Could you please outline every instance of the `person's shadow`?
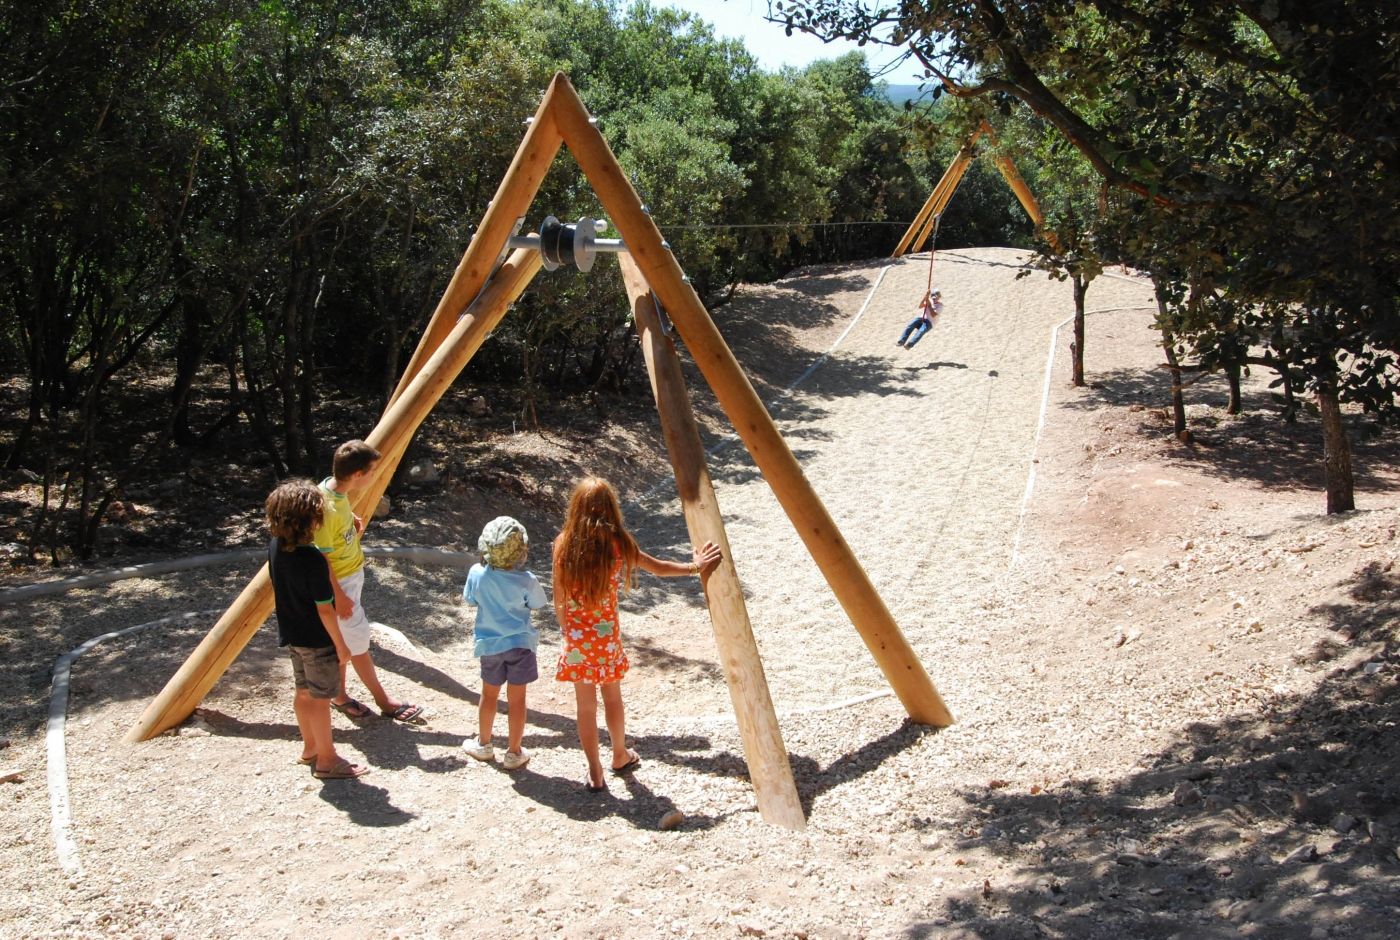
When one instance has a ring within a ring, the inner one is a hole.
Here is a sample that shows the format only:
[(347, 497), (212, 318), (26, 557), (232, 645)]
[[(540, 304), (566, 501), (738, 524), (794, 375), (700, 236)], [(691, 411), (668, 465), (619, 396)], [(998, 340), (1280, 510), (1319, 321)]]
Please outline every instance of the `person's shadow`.
[[(661, 829), (661, 819), (678, 808), (669, 797), (654, 791), (633, 773), (624, 776), (608, 775), (606, 782), (608, 789), (598, 792), (587, 791), (584, 780), (530, 772), (527, 768), (513, 776), (513, 788), (521, 795), (574, 820), (584, 822), (596, 822), (611, 816), (620, 817), (639, 829)], [(687, 815), (674, 827), (694, 831), (712, 828), (725, 817), (702, 815)], [(617, 792), (619, 788), (626, 790), (627, 798), (620, 798)]]
[(404, 825), (413, 821), (417, 816), (394, 805), (386, 789), (367, 782), (365, 777), (345, 780), (333, 780), (321, 781), (322, 786), (318, 794), (319, 798), (343, 812), (353, 824), (369, 827), (387, 827)]
[(906, 367), (916, 371), (946, 369), (950, 368), (964, 370), (970, 368), (964, 363), (949, 361), (934, 361), (918, 366)]

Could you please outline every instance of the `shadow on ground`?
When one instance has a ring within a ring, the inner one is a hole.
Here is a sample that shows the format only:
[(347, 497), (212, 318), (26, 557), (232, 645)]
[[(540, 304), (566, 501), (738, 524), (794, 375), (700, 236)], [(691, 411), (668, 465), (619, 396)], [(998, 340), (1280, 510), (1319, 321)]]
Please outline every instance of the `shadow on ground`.
[(1400, 890), (1400, 757), (1397, 628), (1400, 617), (1400, 576), (1378, 567), (1364, 570), (1349, 586), (1350, 601), (1314, 610), (1348, 633), (1350, 644), (1317, 647), (1310, 658), (1325, 675), (1313, 694), (1302, 697), (1266, 695), (1250, 717), (1195, 724), (1170, 746), (1142, 762), (1146, 768), (1119, 781), (1069, 780), (1043, 789), (983, 788), (963, 793), (968, 809), (957, 819), (928, 822), (943, 833), (948, 851), (968, 859), (1007, 862), (1015, 875), (990, 874), (979, 890), (950, 898), (942, 916), (908, 925), (904, 936), (913, 937), (1260, 937), (1287, 938), (1392, 936)]
[[(1168, 372), (1124, 369), (1096, 373), (1090, 385), (1080, 390), (1063, 407), (1094, 412), (1109, 404), (1140, 438), (1162, 444), (1170, 461), (1221, 479), (1244, 479), (1266, 487), (1321, 489), (1325, 484), (1322, 434), (1316, 407), (1305, 402), (1293, 424), (1283, 421), (1281, 399), (1272, 393), (1253, 390), (1243, 395), (1240, 415), (1226, 414), (1227, 390), (1223, 376), (1211, 376), (1194, 384), (1184, 393), (1192, 442), (1185, 445), (1174, 440), (1170, 406), (1170, 376)], [(1400, 447), (1400, 432), (1379, 425), (1369, 418), (1353, 414), (1347, 418), (1357, 490), (1393, 484)]]

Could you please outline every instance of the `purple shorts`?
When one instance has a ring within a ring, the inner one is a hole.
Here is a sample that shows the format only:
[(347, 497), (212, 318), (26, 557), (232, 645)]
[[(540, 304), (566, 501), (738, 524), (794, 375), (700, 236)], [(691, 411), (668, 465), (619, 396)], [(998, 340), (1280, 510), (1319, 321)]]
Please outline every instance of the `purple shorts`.
[(484, 656), (480, 658), (481, 678), (484, 684), (495, 686), (509, 685), (525, 685), (538, 679), (538, 669), (536, 651), (529, 649), (517, 648), (501, 653)]

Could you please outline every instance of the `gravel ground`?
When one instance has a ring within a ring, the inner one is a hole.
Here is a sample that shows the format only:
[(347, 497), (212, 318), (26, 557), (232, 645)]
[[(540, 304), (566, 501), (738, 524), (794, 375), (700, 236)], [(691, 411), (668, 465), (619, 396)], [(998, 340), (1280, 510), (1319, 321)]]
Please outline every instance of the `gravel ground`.
[[(375, 768), (363, 781), (318, 783), (299, 767), (286, 664), (264, 628), (186, 726), (136, 747), (119, 740), (214, 619), (193, 617), (104, 641), (74, 663), (65, 750), (78, 873), (60, 867), (51, 828), (43, 742), (50, 667), (58, 656), (93, 636), (189, 611), (222, 610), (252, 574), (246, 562), (0, 604), (7, 748), (0, 752), (9, 825), (0, 842), (0, 935), (20, 937), (474, 936), (939, 937), (1376, 937), (1389, 935), (1400, 892), (1396, 615), (1400, 605), (1396, 440), (1384, 433), (1357, 440), (1358, 512), (1324, 518), (1315, 417), (1282, 432), (1263, 376), (1248, 383), (1244, 413), (1226, 416), (1222, 383), (1200, 382), (1188, 391), (1194, 446), (1171, 438), (1146, 283), (1105, 275), (1089, 291), (1088, 389), (1069, 388), (1065, 331), (1047, 381), (1052, 332), (1072, 311), (1069, 286), (1019, 271), (1017, 251), (940, 251), (936, 274), (947, 312), (913, 351), (892, 344), (923, 291), (927, 260), (818, 269), (741, 293), (715, 317), (957, 719), (943, 731), (911, 726), (740, 444), (725, 442), (711, 400), (696, 393), (714, 451), (712, 473), (809, 826), (795, 834), (759, 820), (700, 593), (693, 582), (647, 580), (626, 600), (623, 631), (634, 664), (623, 690), (641, 769), (601, 795), (584, 794), (569, 691), (546, 677), (530, 689), (529, 768), (515, 773), (467, 759), (458, 748), (474, 724), (477, 678), (455, 570), (375, 561), (364, 596), (371, 616), (403, 633), (377, 635), (376, 661), (391, 690), (430, 709), (425, 727), (336, 717), (337, 743)], [(680, 556), (685, 534), (656, 453), (600, 468), (583, 452), (531, 484), (558, 495), (578, 469), (617, 474), (638, 539), (656, 555)], [(516, 511), (510, 494), (475, 491), (406, 502), (371, 535), (456, 549), (470, 543), (479, 519)], [(500, 446), (534, 457), (561, 446), (548, 436), (520, 435)], [(647, 445), (658, 437), (645, 425), (616, 431)], [(558, 648), (546, 618), (541, 662)], [(835, 343), (831, 357), (787, 391)], [(541, 545), (553, 533), (529, 517)]]

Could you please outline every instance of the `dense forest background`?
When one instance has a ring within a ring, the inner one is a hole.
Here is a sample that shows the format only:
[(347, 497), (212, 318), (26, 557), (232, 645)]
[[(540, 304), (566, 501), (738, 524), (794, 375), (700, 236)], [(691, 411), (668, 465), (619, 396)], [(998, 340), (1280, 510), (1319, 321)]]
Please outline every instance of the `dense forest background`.
[[(132, 482), (163, 461), (167, 475), (201, 454), (257, 469), (263, 481), (322, 470), (333, 443), (327, 412), (378, 411), (408, 359), (554, 72), (568, 73), (707, 306), (719, 312), (736, 283), (772, 279), (803, 265), (885, 256), (969, 135), (984, 124), (995, 129), (978, 146), (1015, 163), (1046, 211), (1038, 238), (990, 159), (975, 160), (939, 226), (938, 246), (1007, 245), (1033, 248), (1049, 276), (1073, 279), (1079, 313), (1093, 279), (1109, 265), (1130, 265), (1153, 280), (1176, 435), (1191, 445), (1182, 393), (1196, 373), (1224, 373), (1237, 411), (1240, 374), (1251, 367), (1274, 374), (1284, 423), (1310, 410), (1320, 418), (1329, 512), (1353, 508), (1347, 413), (1393, 418), (1400, 379), (1400, 25), (1387, 2), (1234, 2), (920, 2), (890, 12), (858, 0), (788, 0), (769, 9), (796, 31), (896, 45), (923, 63), (928, 79), (922, 95), (889, 94), (857, 54), (773, 74), (700, 22), (640, 0), (119, 0), (0, 2), (0, 193), (0, 543), (27, 559), (93, 555), (101, 527)], [(471, 366), (471, 379), (501, 388), (495, 400), (528, 425), (547, 403), (619, 394), (637, 382), (639, 358), (620, 281), (566, 270), (537, 279)], [(565, 154), (547, 177), (524, 227), (600, 214), (589, 186)], [(1075, 382), (1085, 382), (1082, 314), (1076, 325)]]
[[(776, 74), (762, 71), (748, 52), (685, 15), (640, 4), (624, 8), (593, 0), (320, 0), (127, 2), (6, 4), (0, 27), (0, 229), (0, 365), (17, 418), (0, 440), (5, 469), (43, 485), (43, 509), (23, 537), (34, 550), (66, 544), (87, 555), (104, 511), (146, 461), (177, 447), (230, 449), (280, 475), (323, 469), (329, 447), (316, 416), (319, 402), (346, 396), (384, 401), (403, 367), (556, 70), (568, 72), (705, 301), (717, 307), (738, 282), (771, 279), (799, 265), (887, 254), (961, 142), (927, 112), (890, 103), (858, 54)], [(509, 384), (523, 416), (543, 399), (623, 386), (638, 363), (620, 279), (567, 272), (539, 279), (472, 365), (473, 378)], [(940, 231), (941, 244), (1029, 244), (1031, 226), (989, 164), (974, 169)], [(533, 232), (547, 213), (568, 220), (601, 212), (588, 185), (565, 154), (546, 180), (525, 227)], [(116, 391), (158, 373), (165, 392), (113, 455), (105, 436)], [(192, 390), (211, 381), (223, 387), (221, 412), (191, 411)]]

